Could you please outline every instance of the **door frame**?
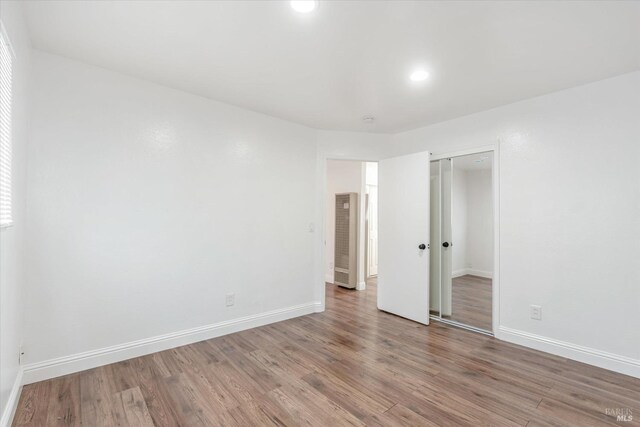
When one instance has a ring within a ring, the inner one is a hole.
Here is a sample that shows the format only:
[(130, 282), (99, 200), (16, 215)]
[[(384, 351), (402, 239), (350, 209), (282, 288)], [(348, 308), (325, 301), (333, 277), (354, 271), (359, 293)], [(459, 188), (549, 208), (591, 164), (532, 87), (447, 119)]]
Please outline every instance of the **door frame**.
[[(371, 274), (370, 269), (370, 255), (371, 257), (370, 248), (370, 224), (369, 220), (370, 214), (370, 194), (368, 191), (371, 187), (375, 187), (377, 193), (377, 185), (375, 186), (365, 185), (365, 201), (366, 205), (365, 212), (365, 268), (365, 279), (373, 278), (377, 278), (377, 269), (375, 274)], [(377, 203), (376, 206), (377, 209)]]
[(365, 191), (363, 194), (363, 198), (365, 217), (364, 234), (364, 266), (365, 270), (364, 275), (365, 282), (370, 277), (369, 272), (370, 265), (369, 260), (369, 204), (369, 194), (366, 190), (367, 185), (365, 181)]
[[(327, 170), (328, 162), (333, 160), (340, 161), (374, 162), (379, 164), (380, 158), (357, 156), (349, 156), (329, 155), (319, 152), (316, 173), (316, 185), (319, 190), (316, 195), (318, 197), (317, 204), (320, 208), (315, 217), (315, 222), (310, 229), (318, 230), (315, 237), (315, 244), (316, 252), (314, 270), (314, 275), (316, 282), (314, 289), (315, 312), (324, 312), (326, 304), (326, 296), (325, 292), (326, 284), (325, 280), (326, 274), (325, 268), (326, 264), (325, 249), (327, 232), (326, 225), (327, 193)], [(359, 284), (356, 291), (365, 290), (366, 286)], [(366, 187), (364, 181), (362, 187)]]
[[(473, 148), (449, 152), (435, 155), (431, 154), (431, 161), (435, 161), (450, 158), (473, 154), (478, 154), (488, 152), (493, 152), (492, 182), (493, 202), (493, 266), (492, 289), (492, 333), (489, 334), (497, 337), (500, 323), (500, 228), (499, 230), (500, 222), (499, 217), (500, 213), (499, 170), (499, 144), (495, 144)], [(486, 333), (485, 331), (472, 327), (466, 328), (477, 332)], [(456, 326), (466, 327), (455, 322)], [(451, 323), (445, 319), (445, 323)], [(435, 320), (442, 320), (433, 318)]]

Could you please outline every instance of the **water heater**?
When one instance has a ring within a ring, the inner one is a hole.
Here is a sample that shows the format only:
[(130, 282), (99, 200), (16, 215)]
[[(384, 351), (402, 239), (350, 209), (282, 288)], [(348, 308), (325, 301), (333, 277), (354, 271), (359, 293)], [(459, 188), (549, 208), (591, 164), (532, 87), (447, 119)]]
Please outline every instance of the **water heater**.
[(335, 195), (335, 241), (334, 264), (334, 283), (340, 286), (351, 288), (355, 288), (357, 283), (357, 234), (358, 212), (358, 193), (343, 193)]

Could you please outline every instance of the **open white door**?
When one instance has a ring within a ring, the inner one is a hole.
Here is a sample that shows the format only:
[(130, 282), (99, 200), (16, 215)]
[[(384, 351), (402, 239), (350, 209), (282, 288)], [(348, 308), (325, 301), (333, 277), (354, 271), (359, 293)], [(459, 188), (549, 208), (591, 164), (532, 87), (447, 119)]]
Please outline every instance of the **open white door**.
[(378, 299), (377, 304), (379, 309), (425, 324), (429, 324), (429, 259), (430, 171), (429, 152), (423, 152), (379, 161), (378, 190), (378, 252), (379, 256), (378, 271)]

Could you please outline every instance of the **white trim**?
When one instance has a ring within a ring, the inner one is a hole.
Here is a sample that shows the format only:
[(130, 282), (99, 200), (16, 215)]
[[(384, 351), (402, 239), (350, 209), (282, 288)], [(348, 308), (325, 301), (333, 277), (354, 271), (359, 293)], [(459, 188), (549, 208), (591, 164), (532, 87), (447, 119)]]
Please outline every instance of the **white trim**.
[(474, 332), (480, 333), (489, 336), (494, 337), (494, 334), (492, 332), (479, 328), (462, 323), (452, 320), (440, 317), (437, 315), (430, 315), (430, 319), (442, 323)]
[(452, 272), (451, 277), (454, 278), (460, 277), (466, 275), (471, 275), (489, 279), (492, 279), (493, 273), (489, 271), (486, 271), (469, 268), (464, 269), (456, 270)]
[(366, 290), (366, 282), (364, 281), (360, 281), (362, 282), (358, 282), (356, 286), (356, 290)]
[[(440, 248), (440, 245), (443, 240), (443, 229), (442, 225), (443, 217), (443, 167), (438, 163), (438, 177), (437, 175), (438, 195), (437, 208), (439, 212), (438, 215), (439, 223), (438, 230), (438, 237), (434, 242), (437, 246), (433, 248), (429, 247), (430, 251), (435, 250), (440, 251), (438, 259), (439, 264), (437, 281), (441, 285), (438, 294), (439, 299), (438, 304), (438, 310), (440, 313), (440, 317), (442, 317), (443, 307), (443, 295), (442, 288), (443, 270), (442, 266), (443, 254)], [(430, 241), (433, 230), (431, 230), (431, 192), (430, 190), (429, 209), (430, 222), (429, 227)], [(431, 256), (429, 262), (429, 272), (430, 274), (428, 286), (431, 294)], [(449, 309), (449, 316), (450, 314), (450, 307), (446, 307)], [(432, 155), (430, 159), (434, 159)]]
[(501, 325), (497, 338), (506, 341), (574, 360), (634, 377), (640, 378), (640, 360), (566, 342), (502, 326)]
[(0, 427), (9, 427), (12, 423), (15, 412), (17, 407), (22, 386), (23, 372), (22, 366), (18, 370), (18, 371), (6, 405), (2, 414), (2, 418), (0, 420)]
[(452, 271), (451, 276), (453, 278), (455, 278), (463, 276), (467, 274), (467, 270), (465, 269), (462, 269), (458, 270)]
[(358, 210), (357, 233), (357, 272), (356, 289), (360, 291), (360, 284), (366, 280), (366, 273), (367, 269), (366, 262), (366, 238), (367, 234), (365, 230), (366, 226), (366, 162), (360, 162), (360, 189), (358, 197)]
[(125, 360), (213, 338), (232, 333), (321, 311), (323, 310), (323, 305), (319, 302), (312, 302), (231, 320), (148, 338), (108, 347), (35, 363), (24, 365), (24, 384), (28, 384)]
[(497, 145), (487, 145), (485, 146), (455, 151), (456, 152), (452, 152), (437, 154), (431, 154), (431, 158), (430, 161), (434, 161), (444, 159), (469, 155), (472, 154), (476, 154), (486, 152), (492, 152), (496, 151)]
[(328, 283), (334, 283), (334, 275), (332, 273), (328, 273), (326, 274), (325, 275), (325, 282)]
[(469, 268), (467, 269), (466, 270), (466, 274), (480, 277), (490, 279), (492, 279), (493, 275), (493, 273), (489, 271), (478, 270), (476, 269)]
[(492, 328), (494, 335), (500, 326), (500, 235), (500, 150), (499, 141), (494, 145), (493, 156), (492, 180), (493, 184), (493, 202), (494, 236), (493, 241), (494, 249), (492, 279), (492, 297), (493, 301), (492, 310)]

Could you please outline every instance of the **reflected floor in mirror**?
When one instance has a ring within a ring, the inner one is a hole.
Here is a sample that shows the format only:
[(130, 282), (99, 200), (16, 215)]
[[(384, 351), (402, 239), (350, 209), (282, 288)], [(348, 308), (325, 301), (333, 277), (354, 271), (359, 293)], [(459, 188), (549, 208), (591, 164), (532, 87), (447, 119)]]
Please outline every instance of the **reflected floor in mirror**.
[(451, 316), (443, 316), (447, 319), (488, 331), (492, 331), (492, 279), (471, 275), (465, 275), (452, 279), (452, 312)]

